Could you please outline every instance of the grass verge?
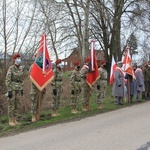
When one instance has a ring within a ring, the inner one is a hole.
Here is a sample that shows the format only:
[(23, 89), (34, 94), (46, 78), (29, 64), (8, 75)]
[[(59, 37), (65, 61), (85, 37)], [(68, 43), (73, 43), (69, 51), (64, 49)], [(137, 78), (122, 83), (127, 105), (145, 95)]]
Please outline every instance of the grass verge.
[[(102, 109), (98, 109), (97, 106), (97, 105), (94, 99), (96, 99), (96, 93), (94, 93), (91, 98), (90, 105), (90, 110), (87, 112), (82, 112), (78, 114), (72, 114), (70, 113), (71, 111), (69, 106), (68, 106), (61, 108), (60, 108), (59, 112), (61, 115), (57, 117), (51, 117), (50, 112), (50, 110), (45, 110), (41, 111), (40, 121), (33, 123), (31, 121), (31, 114), (29, 113), (20, 115), (18, 118), (18, 121), (22, 123), (20, 126), (10, 127), (8, 124), (8, 117), (6, 116), (1, 117), (0, 120), (0, 137), (17, 134), (21, 132), (29, 131), (35, 129), (37, 129), (41, 127), (45, 127), (47, 126), (54, 125), (57, 123), (67, 122), (75, 120), (80, 119), (98, 114), (104, 113), (106, 112), (115, 110), (129, 106), (131, 106), (136, 104), (138, 103), (129, 104), (125, 102), (124, 101), (124, 105), (115, 105), (114, 103), (114, 99), (115, 98), (111, 97), (111, 94), (107, 94), (106, 99), (104, 102), (104, 106), (106, 106)], [(81, 110), (81, 101), (78, 106), (78, 110)], [(109, 87), (107, 93), (110, 93), (110, 89)], [(145, 102), (147, 101), (143, 101), (141, 102)]]

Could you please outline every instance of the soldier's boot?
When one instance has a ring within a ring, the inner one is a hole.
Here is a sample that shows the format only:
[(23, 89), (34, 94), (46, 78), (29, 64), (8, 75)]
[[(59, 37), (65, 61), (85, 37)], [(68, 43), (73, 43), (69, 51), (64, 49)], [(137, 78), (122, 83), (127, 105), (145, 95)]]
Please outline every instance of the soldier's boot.
[(17, 118), (15, 117), (13, 117), (13, 122), (17, 125), (21, 125), (21, 123), (17, 122)]
[(82, 113), (79, 111), (75, 108), (76, 109), (74, 109), (76, 113)]
[(37, 121), (36, 116), (37, 115), (32, 114), (32, 119), (31, 120), (32, 122), (36, 122)]
[(82, 109), (82, 111), (88, 111), (87, 107), (85, 106), (83, 106)]
[(58, 110), (56, 110), (56, 114), (57, 116), (61, 116), (62, 115), (58, 113)]
[(56, 117), (57, 116), (56, 111), (57, 110), (52, 110), (51, 115), (52, 117)]
[(13, 117), (9, 118), (9, 125), (12, 126), (16, 126), (16, 125), (13, 121)]
[(73, 114), (77, 114), (77, 113), (73, 107), (71, 110), (72, 115)]
[(98, 107), (100, 109), (104, 108), (103, 107), (103, 104), (99, 104)]

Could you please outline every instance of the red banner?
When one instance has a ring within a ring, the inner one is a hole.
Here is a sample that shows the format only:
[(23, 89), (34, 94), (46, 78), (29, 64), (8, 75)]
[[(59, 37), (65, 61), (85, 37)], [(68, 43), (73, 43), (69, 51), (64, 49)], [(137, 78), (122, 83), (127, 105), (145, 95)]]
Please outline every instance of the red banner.
[(40, 45), (38, 50), (36, 51), (35, 56), (36, 57), (35, 61), (32, 66), (31, 69), (30, 74), (30, 78), (34, 85), (41, 91), (50, 83), (53, 79), (54, 74), (52, 68), (52, 63), (50, 59), (50, 57), (46, 43), (46, 36), (47, 35), (43, 34), (40, 41)]
[(90, 69), (89, 74), (88, 72), (86, 80), (88, 84), (90, 87), (99, 79), (100, 75), (98, 69), (97, 61), (96, 56), (96, 54), (94, 48), (94, 41), (92, 41), (91, 44), (92, 44), (91, 47), (91, 53), (89, 59), (90, 57), (90, 68), (89, 66)]

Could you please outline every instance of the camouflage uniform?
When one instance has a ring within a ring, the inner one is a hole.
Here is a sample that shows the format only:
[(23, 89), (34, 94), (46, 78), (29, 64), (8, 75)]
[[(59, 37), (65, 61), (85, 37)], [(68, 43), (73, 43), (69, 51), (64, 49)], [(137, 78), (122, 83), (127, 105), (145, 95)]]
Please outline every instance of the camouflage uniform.
[[(13, 66), (10, 66), (7, 73), (5, 82), (7, 87), (8, 93), (8, 114), (9, 118), (14, 118), (12, 117), (16, 118), (18, 115), (18, 110), (19, 106), (18, 108), (20, 98), (23, 94), (23, 70), (21, 66), (11, 65)], [(11, 97), (10, 95), (9, 97), (9, 93), (12, 93)]]
[(142, 98), (145, 99), (143, 98), (148, 99), (150, 98), (150, 65), (149, 67), (147, 63), (144, 67), (143, 69), (142, 67), (144, 78), (145, 90), (146, 91), (142, 93)]
[(102, 104), (105, 97), (105, 95), (107, 84), (107, 77), (108, 75), (106, 69), (104, 69), (100, 67), (99, 70), (98, 68), (100, 75), (100, 77), (97, 81), (97, 101), (98, 105), (101, 105)]
[(43, 91), (39, 91), (39, 90), (32, 82), (31, 85), (30, 97), (31, 101), (31, 107), (32, 121), (33, 122), (37, 121), (38, 106), (38, 101), (40, 98), (40, 103), (41, 105), (44, 98), (45, 92), (46, 92), (45, 89)]
[(72, 110), (75, 110), (74, 114), (76, 111), (77, 113), (76, 109), (78, 100), (79, 100), (79, 95), (81, 91), (81, 79), (79, 70), (75, 69), (74, 69), (71, 74), (70, 78), (71, 88), (71, 106)]
[(89, 99), (90, 95), (90, 87), (87, 83), (86, 80), (87, 74), (89, 69), (84, 66), (86, 65), (84, 65), (81, 70), (80, 72), (81, 80), (81, 84), (82, 90), (81, 88), (82, 96), (82, 101), (83, 111), (86, 111), (87, 109)]
[(52, 106), (52, 110), (55, 111), (55, 112), (57, 116), (57, 111), (59, 107), (60, 103), (60, 99), (62, 91), (62, 73), (61, 69), (60, 69), (56, 67), (54, 70), (54, 78), (52, 82), (51, 81), (52, 89), (52, 97), (53, 101)]

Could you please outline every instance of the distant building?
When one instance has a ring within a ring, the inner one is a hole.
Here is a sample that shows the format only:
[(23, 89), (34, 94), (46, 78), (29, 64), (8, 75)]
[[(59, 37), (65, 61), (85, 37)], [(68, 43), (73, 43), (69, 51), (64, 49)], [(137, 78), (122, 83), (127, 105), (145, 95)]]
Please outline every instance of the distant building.
[[(63, 65), (64, 63), (63, 71), (70, 71), (74, 69), (73, 63), (76, 61), (80, 61), (78, 62), (82, 63), (82, 60), (80, 55), (80, 51), (78, 49), (74, 49), (72, 52), (67, 58), (63, 59), (62, 58)], [(96, 50), (96, 55), (98, 63), (99, 63), (100, 60), (104, 60), (105, 59), (104, 56), (104, 52), (100, 50)]]

